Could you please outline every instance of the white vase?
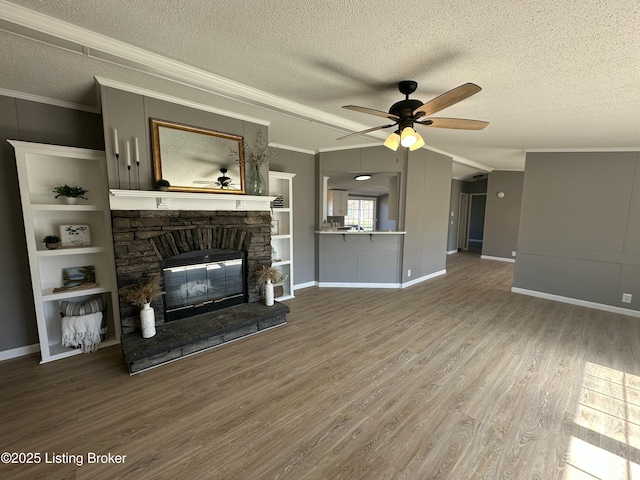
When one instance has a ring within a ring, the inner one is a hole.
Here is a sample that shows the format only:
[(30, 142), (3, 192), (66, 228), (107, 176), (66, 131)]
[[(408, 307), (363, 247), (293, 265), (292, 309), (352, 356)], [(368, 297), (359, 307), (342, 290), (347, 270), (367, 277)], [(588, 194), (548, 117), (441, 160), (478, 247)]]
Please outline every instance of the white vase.
[(77, 197), (65, 197), (66, 203), (70, 205), (74, 205), (77, 204)]
[(140, 318), (141, 322), (142, 334), (143, 338), (150, 338), (156, 335), (156, 331), (154, 309), (150, 305), (150, 303), (145, 303), (140, 311)]
[(269, 278), (265, 286), (265, 305), (268, 306), (273, 306), (274, 304), (274, 286), (271, 280)]

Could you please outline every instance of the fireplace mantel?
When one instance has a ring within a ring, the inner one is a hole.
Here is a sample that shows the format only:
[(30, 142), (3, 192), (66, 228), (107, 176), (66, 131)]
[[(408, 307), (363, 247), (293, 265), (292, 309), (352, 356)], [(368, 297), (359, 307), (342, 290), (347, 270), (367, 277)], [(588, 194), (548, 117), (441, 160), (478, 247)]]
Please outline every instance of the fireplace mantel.
[(110, 189), (110, 210), (160, 210), (225, 211), (270, 211), (271, 203), (276, 197), (271, 196), (260, 196), (228, 194), (191, 193), (183, 192), (170, 192)]

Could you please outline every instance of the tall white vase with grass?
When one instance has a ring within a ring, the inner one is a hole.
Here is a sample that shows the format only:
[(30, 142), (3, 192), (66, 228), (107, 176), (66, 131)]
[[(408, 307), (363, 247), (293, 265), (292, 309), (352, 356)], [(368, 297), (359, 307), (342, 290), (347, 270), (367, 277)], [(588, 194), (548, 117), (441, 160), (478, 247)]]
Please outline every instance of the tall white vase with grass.
[(274, 286), (271, 279), (266, 280), (265, 289), (265, 304), (266, 306), (270, 306), (274, 305)]

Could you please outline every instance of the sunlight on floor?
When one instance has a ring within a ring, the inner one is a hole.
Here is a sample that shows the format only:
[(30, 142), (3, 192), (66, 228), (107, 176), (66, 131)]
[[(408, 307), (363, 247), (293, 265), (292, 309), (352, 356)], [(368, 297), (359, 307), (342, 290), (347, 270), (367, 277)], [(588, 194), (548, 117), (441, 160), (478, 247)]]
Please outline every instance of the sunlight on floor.
[(593, 479), (640, 480), (640, 377), (588, 362), (586, 367), (579, 404), (574, 419), (574, 434), (571, 438), (568, 453), (567, 467), (565, 471), (564, 480)]

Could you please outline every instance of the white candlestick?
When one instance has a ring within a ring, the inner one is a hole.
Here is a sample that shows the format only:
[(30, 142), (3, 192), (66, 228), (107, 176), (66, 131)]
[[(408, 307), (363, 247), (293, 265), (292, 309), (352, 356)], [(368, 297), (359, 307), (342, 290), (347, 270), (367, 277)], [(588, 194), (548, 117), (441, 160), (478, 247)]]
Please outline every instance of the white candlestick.
[(136, 164), (139, 164), (140, 160), (139, 153), (139, 142), (138, 137), (135, 137), (135, 157), (134, 157)]
[(131, 166), (130, 149), (130, 142), (128, 139), (126, 142), (126, 150), (125, 154), (126, 156), (127, 166), (129, 167)]
[(118, 137), (117, 130), (118, 129), (114, 129), (114, 151), (115, 155), (119, 155)]

